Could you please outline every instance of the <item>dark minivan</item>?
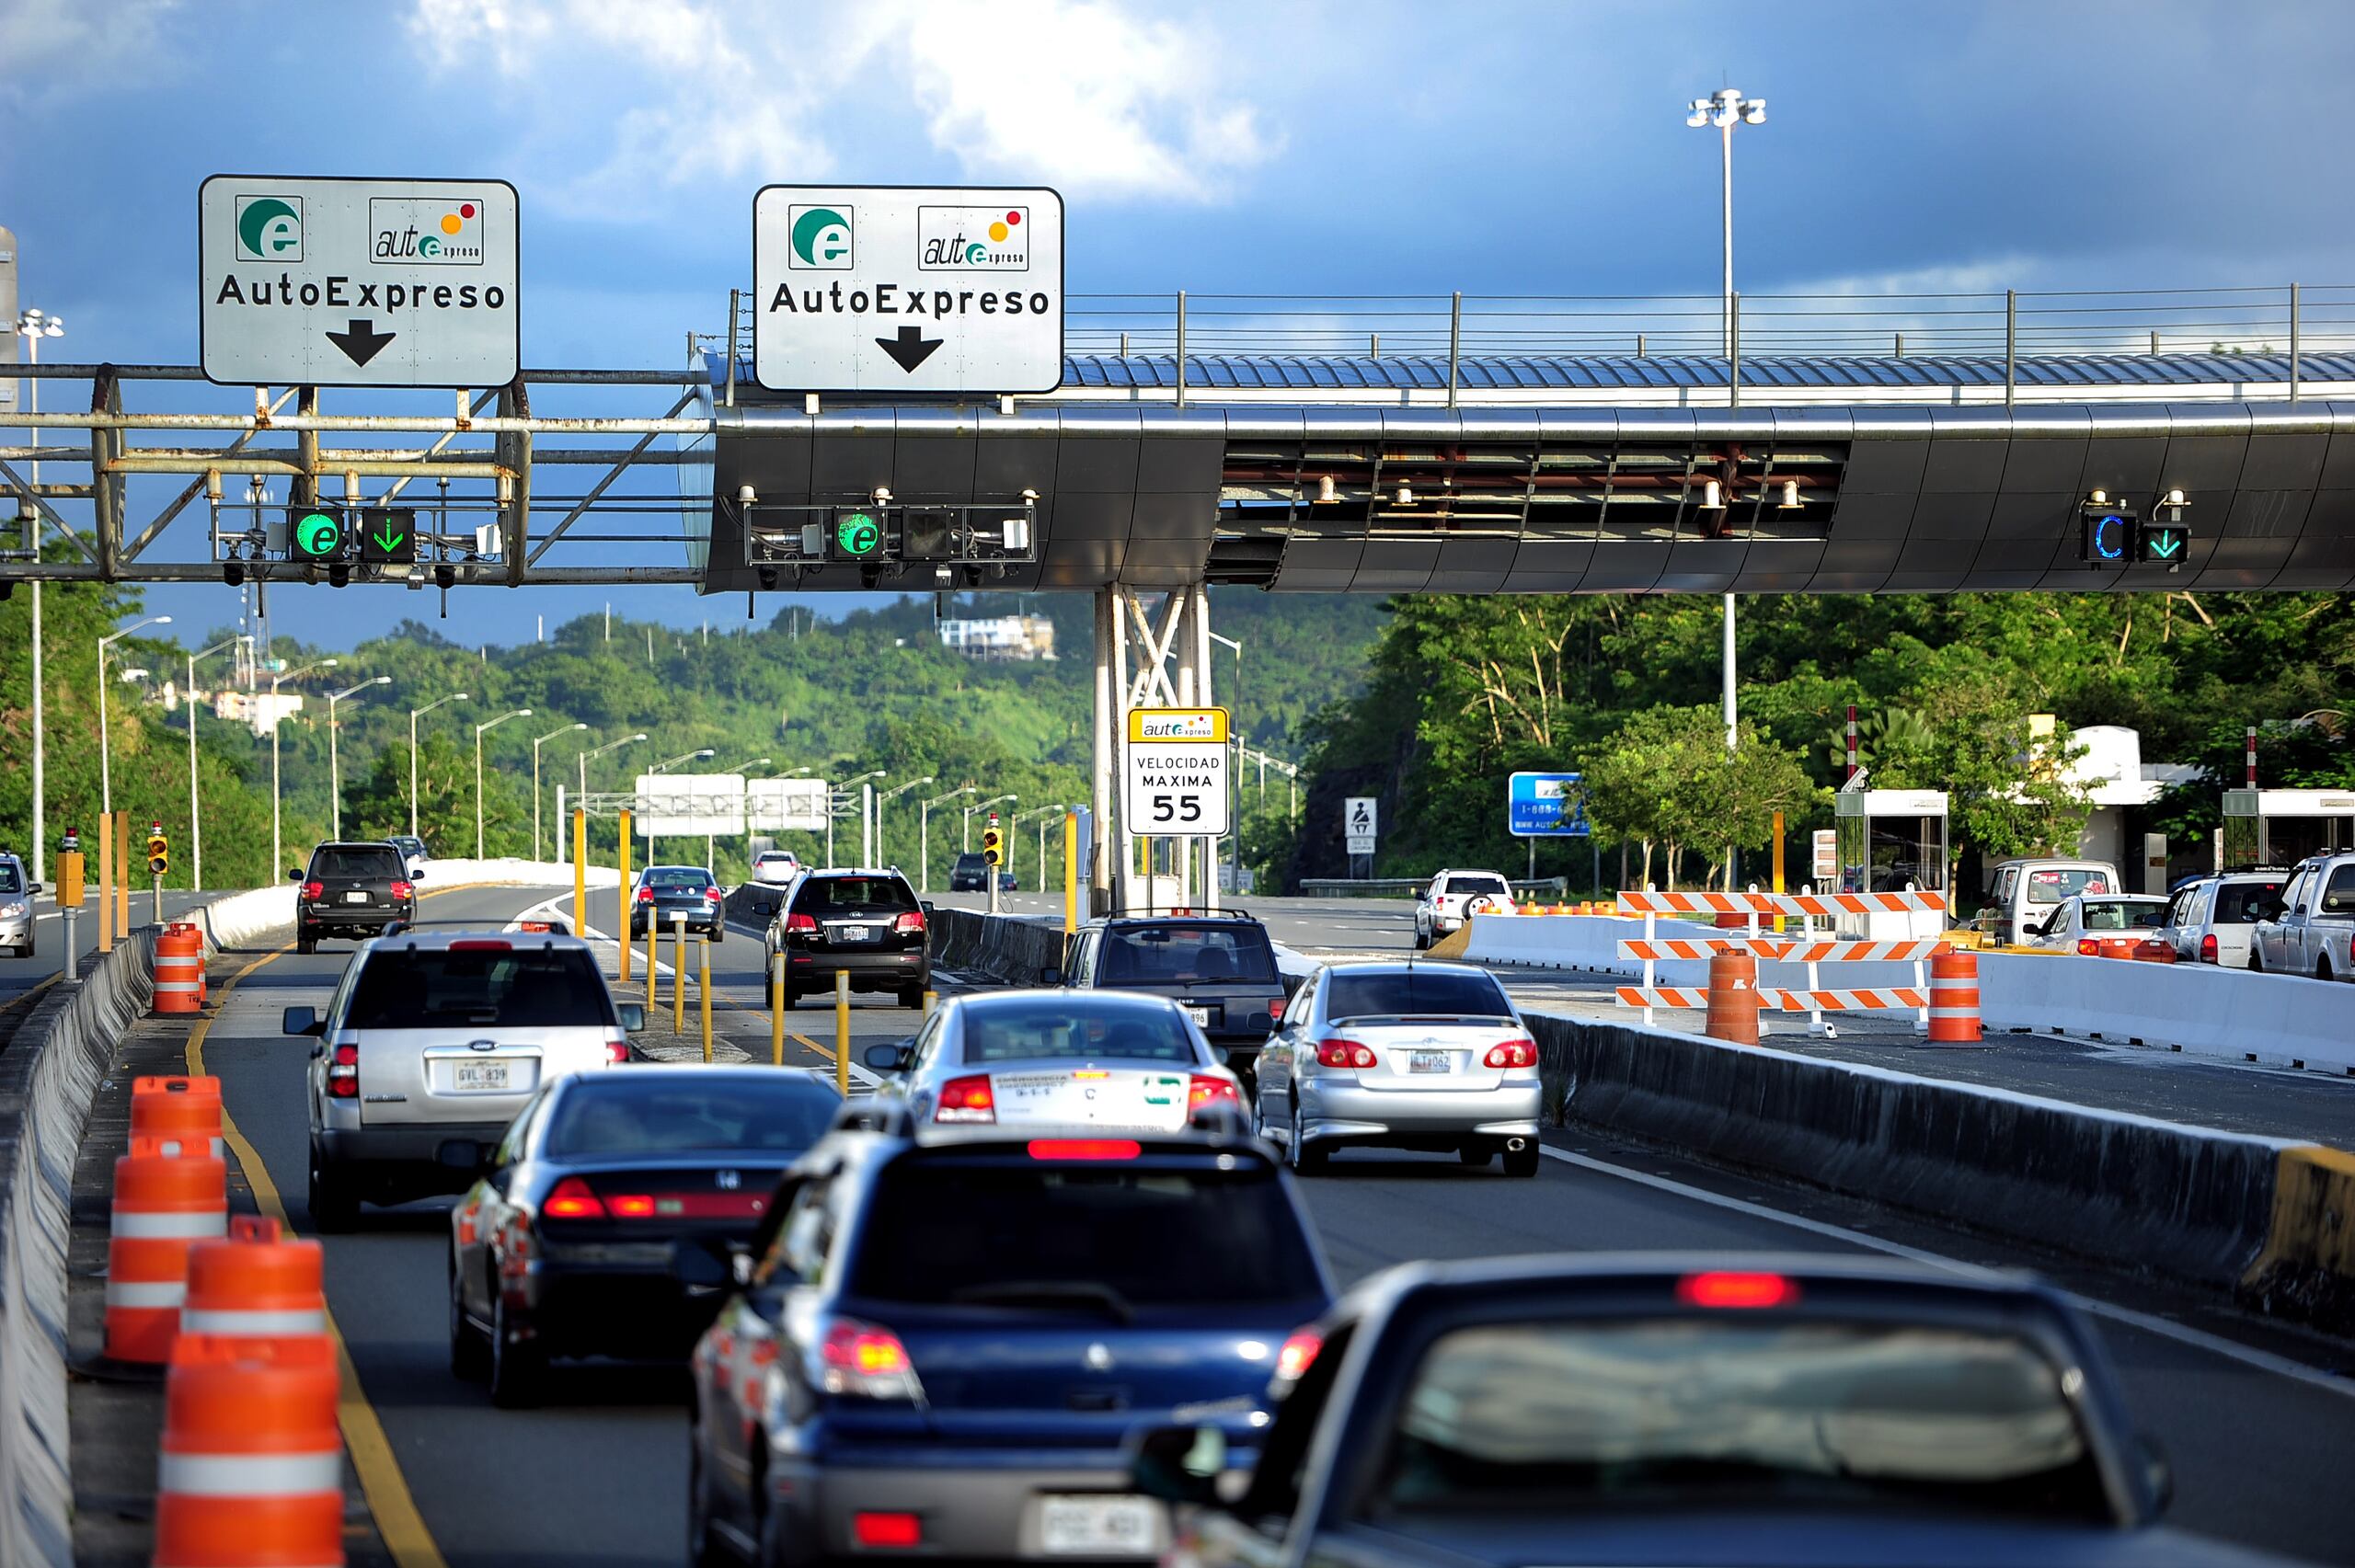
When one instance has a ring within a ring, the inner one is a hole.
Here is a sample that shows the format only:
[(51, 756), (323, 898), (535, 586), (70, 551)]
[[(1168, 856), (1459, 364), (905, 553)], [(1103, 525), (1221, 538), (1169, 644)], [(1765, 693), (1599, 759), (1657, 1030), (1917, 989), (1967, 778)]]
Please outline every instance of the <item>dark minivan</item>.
[(1169, 997), (1186, 1007), (1204, 1034), (1250, 1091), (1259, 1053), (1269, 1036), (1281, 1025), (1288, 991), (1263, 925), (1246, 913), (1232, 911), (1184, 916), (1114, 916), (1085, 925), (1070, 938), (1064, 969), (1041, 975), (1041, 984), (1145, 992)]
[(414, 921), (416, 903), (415, 881), (422, 879), (422, 872), (409, 872), (399, 851), (385, 841), (321, 843), (313, 850), (306, 869), (290, 869), (287, 875), (296, 884), (296, 947), (301, 954), (312, 954), (322, 937), (371, 938)]

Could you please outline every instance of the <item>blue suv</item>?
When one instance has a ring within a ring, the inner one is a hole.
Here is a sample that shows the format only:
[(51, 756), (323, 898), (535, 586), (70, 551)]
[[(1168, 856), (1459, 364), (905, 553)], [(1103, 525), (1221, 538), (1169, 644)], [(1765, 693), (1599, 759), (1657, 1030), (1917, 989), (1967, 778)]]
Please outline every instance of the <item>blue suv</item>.
[(882, 1556), (1149, 1562), (1171, 1544), (1166, 1506), (1131, 1488), (1122, 1447), (1133, 1430), (1173, 1419), (1216, 1421), (1246, 1451), (1267, 1425), (1270, 1380), (1313, 1350), (1297, 1333), (1330, 1303), (1331, 1282), (1292, 1183), (1261, 1144), (1219, 1125), (1167, 1136), (1009, 1136), (999, 1128), (913, 1128), (902, 1106), (862, 1101), (784, 1179), (736, 1289), (694, 1352), (690, 1476), (690, 1560), (783, 1565)]

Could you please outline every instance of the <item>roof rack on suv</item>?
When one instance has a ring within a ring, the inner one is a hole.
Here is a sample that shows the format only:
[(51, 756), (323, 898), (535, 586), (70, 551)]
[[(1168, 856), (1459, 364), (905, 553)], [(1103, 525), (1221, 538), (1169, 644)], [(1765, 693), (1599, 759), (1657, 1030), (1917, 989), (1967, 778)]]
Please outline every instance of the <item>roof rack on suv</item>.
[(1105, 917), (1108, 921), (1179, 919), (1206, 920), (1230, 919), (1258, 921), (1258, 918), (1246, 910), (1236, 907), (1223, 907), (1216, 909), (1185, 908), (1115, 910)]

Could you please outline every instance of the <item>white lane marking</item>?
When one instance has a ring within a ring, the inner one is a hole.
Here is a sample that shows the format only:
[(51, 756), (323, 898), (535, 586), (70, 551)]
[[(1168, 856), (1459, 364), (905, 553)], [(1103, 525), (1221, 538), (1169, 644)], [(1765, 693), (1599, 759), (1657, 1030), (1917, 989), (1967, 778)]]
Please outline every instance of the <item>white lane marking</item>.
[[(1977, 1265), (1807, 1217), (1797, 1216), (1649, 1173), (1632, 1171), (1587, 1156), (1541, 1145), (1545, 1156), (1668, 1194), (1907, 1260), (1947, 1268), (1970, 1270)], [(2070, 1302), (2085, 1310), (2205, 1352), (2347, 1398), (2355, 1398), (2354, 1381), (2188, 1325), (2065, 1290)]]
[[(513, 916), (503, 929), (513, 931), (523, 921), (540, 919), (561, 919), (570, 924), (572, 894), (560, 893)], [(592, 925), (584, 924), (574, 933), (593, 945), (600, 943), (616, 949), (615, 970), (618, 974), (618, 944), (615, 938)], [(672, 965), (657, 959), (656, 970), (659, 977), (673, 973)]]

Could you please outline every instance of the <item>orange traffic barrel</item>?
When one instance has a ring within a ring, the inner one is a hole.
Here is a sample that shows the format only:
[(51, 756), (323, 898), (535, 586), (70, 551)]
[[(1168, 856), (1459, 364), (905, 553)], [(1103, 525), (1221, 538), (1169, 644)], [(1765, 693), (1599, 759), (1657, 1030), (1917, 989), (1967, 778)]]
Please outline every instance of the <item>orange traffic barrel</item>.
[(187, 1288), (178, 1325), (183, 1335), (263, 1337), (326, 1333), (327, 1322), (323, 1287), (323, 1253), (318, 1242), (282, 1237), (277, 1220), (256, 1216), (239, 1216), (231, 1221), (227, 1239), (201, 1242), (191, 1247), (187, 1260)]
[(1974, 950), (1947, 949), (1935, 954), (1930, 960), (1930, 1001), (1927, 1037), (1930, 1044), (1980, 1044), (1982, 1035), (1980, 997), (1978, 956)]
[(167, 1155), (156, 1139), (133, 1139), (131, 1153), (116, 1161), (105, 1310), (105, 1356), (125, 1362), (162, 1363), (170, 1356), (186, 1290), (188, 1252), (194, 1243), (227, 1234), (225, 1162), (213, 1155)]
[(181, 1339), (167, 1373), (164, 1427), (159, 1449), (154, 1556), (155, 1568), (318, 1568), (343, 1565), (343, 1455), (337, 1424), (338, 1370), (334, 1347), (325, 1334), (258, 1339), (191, 1334)]
[(217, 1158), (224, 1157), (221, 1085), (218, 1078), (210, 1076), (158, 1075), (135, 1078), (132, 1089), (131, 1135), (133, 1139), (149, 1138), (157, 1140), (164, 1155), (209, 1154)]
[(201, 935), (197, 927), (184, 921), (168, 924), (156, 937), (154, 965), (154, 1014), (196, 1013), (201, 1010), (204, 986)]
[(1711, 1037), (1733, 1043), (1754, 1045), (1759, 1041), (1760, 998), (1757, 990), (1756, 958), (1749, 952), (1719, 951), (1711, 955), (1705, 1033)]

